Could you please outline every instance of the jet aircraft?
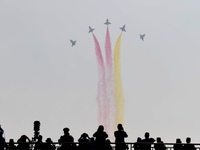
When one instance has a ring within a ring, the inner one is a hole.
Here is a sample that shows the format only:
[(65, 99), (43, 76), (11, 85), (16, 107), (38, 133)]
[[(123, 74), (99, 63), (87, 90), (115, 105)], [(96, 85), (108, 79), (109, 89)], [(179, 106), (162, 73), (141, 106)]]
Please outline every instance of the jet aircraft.
[(72, 45), (72, 48), (76, 43), (76, 41), (70, 40), (70, 41)]
[(89, 32), (88, 33), (95, 31), (94, 30), (94, 28), (91, 28), (89, 25)]
[(103, 23), (107, 25), (111, 24), (108, 19), (107, 19), (105, 23)]
[(122, 31), (123, 33), (123, 31), (126, 32), (125, 28), (125, 24), (122, 28), (121, 26), (120, 28)]
[(143, 41), (144, 41), (145, 34), (141, 34), (143, 35), (140, 34), (140, 39)]

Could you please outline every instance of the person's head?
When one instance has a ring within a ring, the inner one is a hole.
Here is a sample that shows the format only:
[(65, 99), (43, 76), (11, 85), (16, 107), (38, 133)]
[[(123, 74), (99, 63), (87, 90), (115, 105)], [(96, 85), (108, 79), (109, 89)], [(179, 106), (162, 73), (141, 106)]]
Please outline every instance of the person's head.
[(10, 139), (9, 141), (9, 145), (10, 147), (14, 145), (14, 139)]
[(9, 142), (9, 144), (13, 144), (14, 143), (14, 139), (10, 139)]
[(101, 124), (98, 128), (99, 133), (100, 132), (103, 132), (104, 130), (104, 126), (102, 125)]
[(161, 138), (159, 137), (157, 137), (157, 143), (160, 143), (161, 142)]
[(52, 142), (51, 138), (47, 138), (46, 141), (46, 143), (52, 143)]
[(83, 138), (87, 138), (88, 136), (88, 134), (86, 133), (84, 133), (80, 136)]
[(21, 143), (22, 142), (26, 142), (27, 136), (26, 135), (22, 135), (20, 138)]
[(42, 135), (39, 135), (38, 137), (38, 141), (42, 141), (42, 137), (43, 139)]
[(63, 129), (64, 133), (65, 134), (69, 134), (69, 128), (65, 128)]
[(122, 124), (118, 124), (117, 128), (119, 129), (117, 130), (121, 130), (119, 131), (123, 130), (123, 128)]
[(190, 144), (189, 143), (191, 142), (191, 138), (189, 137), (186, 138), (186, 143)]
[(177, 138), (176, 141), (176, 143), (182, 143), (181, 140), (182, 139)]
[(137, 142), (141, 142), (142, 140), (139, 136), (137, 139)]
[(145, 134), (145, 139), (148, 139), (150, 135), (149, 134), (147, 131)]

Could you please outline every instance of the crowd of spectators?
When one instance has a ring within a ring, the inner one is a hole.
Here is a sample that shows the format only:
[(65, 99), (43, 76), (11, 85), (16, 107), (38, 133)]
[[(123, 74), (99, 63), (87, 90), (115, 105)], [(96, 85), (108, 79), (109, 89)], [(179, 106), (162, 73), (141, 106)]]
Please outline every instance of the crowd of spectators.
[[(109, 139), (108, 140), (108, 135), (104, 130), (104, 126), (100, 125), (97, 130), (93, 135), (93, 137), (89, 137), (88, 133), (83, 133), (78, 140), (78, 143), (73, 141), (75, 140), (74, 139), (72, 135), (70, 135), (70, 129), (68, 128), (64, 128), (63, 130), (64, 134), (58, 139), (58, 142), (59, 146), (55, 146), (55, 142), (52, 141), (51, 138), (47, 138), (44, 143), (42, 135), (37, 134), (37, 137), (32, 138), (34, 139), (29, 139), (26, 135), (22, 135), (15, 143), (13, 139), (10, 139), (8, 143), (6, 142), (4, 136), (3, 138), (4, 130), (3, 130), (0, 125), (0, 150), (112, 150), (113, 148)], [(159, 136), (155, 139), (150, 137), (150, 133), (146, 132), (143, 139), (139, 137), (138, 137), (136, 142), (133, 145), (134, 150), (151, 150), (152, 146), (153, 145), (154, 150), (166, 150), (166, 147), (164, 143)], [(115, 150), (128, 150), (129, 148), (124, 139), (128, 137), (128, 135), (124, 130), (122, 124), (118, 124), (117, 129), (118, 130), (114, 132), (115, 140), (115, 147), (114, 145)], [(194, 144), (191, 144), (191, 139), (192, 138), (188, 137), (186, 139), (186, 143), (182, 144), (181, 139), (177, 139), (175, 144), (173, 146), (173, 150), (196, 150)], [(40, 133), (36, 129), (36, 133)]]

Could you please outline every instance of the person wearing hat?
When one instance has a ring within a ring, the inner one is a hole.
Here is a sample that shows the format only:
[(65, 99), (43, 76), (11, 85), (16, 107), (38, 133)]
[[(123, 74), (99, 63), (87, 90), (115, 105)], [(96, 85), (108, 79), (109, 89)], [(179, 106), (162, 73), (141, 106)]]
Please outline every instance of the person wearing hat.
[(64, 134), (63, 137), (62, 135), (58, 141), (60, 145), (60, 146), (59, 150), (61, 150), (70, 149), (73, 145), (74, 139), (69, 133), (69, 128), (64, 128), (63, 130)]

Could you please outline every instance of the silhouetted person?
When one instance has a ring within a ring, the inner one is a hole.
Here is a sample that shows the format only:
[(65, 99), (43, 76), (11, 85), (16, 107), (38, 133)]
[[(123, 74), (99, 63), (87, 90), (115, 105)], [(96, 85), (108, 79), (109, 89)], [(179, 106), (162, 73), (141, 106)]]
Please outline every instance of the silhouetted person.
[(37, 142), (35, 144), (34, 150), (44, 150), (44, 144), (42, 140), (42, 135), (39, 135), (38, 138)]
[(17, 149), (20, 150), (29, 150), (31, 141), (26, 135), (23, 135), (18, 139), (17, 144), (18, 142)]
[(191, 138), (189, 137), (188, 137), (186, 139), (186, 143), (188, 144), (184, 144), (183, 149), (186, 150), (196, 150), (195, 146), (194, 145), (194, 144), (189, 143), (191, 142)]
[(63, 131), (64, 131), (64, 135), (60, 137), (60, 139), (58, 141), (61, 146), (60, 146), (59, 150), (70, 150), (68, 149), (72, 148), (74, 140), (74, 139), (69, 133), (69, 128), (64, 128)]
[(139, 136), (137, 139), (137, 142), (134, 143), (134, 150), (142, 150), (142, 143), (141, 145), (142, 140)]
[(3, 138), (4, 131), (1, 127), (1, 124), (0, 127), (0, 150), (5, 150), (3, 149), (7, 147), (5, 140), (4, 136)]
[(5, 143), (5, 138), (3, 137), (4, 131), (1, 127), (1, 124), (0, 127), (0, 150), (4, 150), (7, 146), (6, 141)]
[(147, 131), (145, 134), (145, 137), (142, 141), (142, 143), (145, 143), (142, 145), (142, 149), (145, 150), (151, 150), (151, 143), (152, 145), (155, 141), (155, 139), (151, 138), (150, 139), (150, 135)]
[(0, 134), (3, 138), (4, 131), (1, 126), (0, 124)]
[(52, 138), (47, 138), (46, 141), (46, 143), (44, 143), (44, 150), (55, 150), (56, 149), (55, 145), (54, 145), (52, 140), (50, 139)]
[(118, 127), (118, 130), (114, 132), (115, 140), (116, 146), (115, 144), (115, 149), (118, 150), (125, 150), (126, 148), (125, 138), (129, 137), (128, 136), (126, 132), (124, 130), (122, 124), (118, 124), (117, 129)]
[(105, 143), (106, 139), (108, 136), (106, 132), (104, 131), (104, 127), (101, 125), (100, 125), (97, 130), (93, 135), (94, 138), (95, 136), (96, 149), (99, 150), (104, 150), (105, 148)]
[(10, 139), (9, 142), (7, 150), (17, 150), (17, 146), (14, 144), (14, 140), (12, 139)]
[(157, 150), (166, 150), (166, 147), (160, 137), (157, 138), (157, 143), (154, 144), (154, 149)]
[(79, 146), (79, 150), (89, 150), (90, 146), (89, 148), (90, 139), (87, 133), (83, 133), (79, 139), (78, 138)]
[(176, 144), (174, 144), (173, 149), (176, 150), (183, 150), (183, 145), (181, 141), (181, 139), (176, 139)]

